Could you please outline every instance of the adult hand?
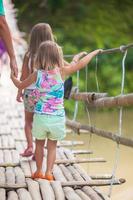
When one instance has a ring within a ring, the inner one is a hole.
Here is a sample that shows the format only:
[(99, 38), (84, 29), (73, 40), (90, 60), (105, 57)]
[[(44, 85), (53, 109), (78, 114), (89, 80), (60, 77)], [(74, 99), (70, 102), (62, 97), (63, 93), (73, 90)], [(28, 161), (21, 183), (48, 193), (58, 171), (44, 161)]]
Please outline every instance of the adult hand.
[(18, 74), (18, 69), (17, 65), (16, 60), (15, 58), (11, 58), (10, 61), (10, 67), (12, 71), (13, 71), (16, 78), (17, 78)]

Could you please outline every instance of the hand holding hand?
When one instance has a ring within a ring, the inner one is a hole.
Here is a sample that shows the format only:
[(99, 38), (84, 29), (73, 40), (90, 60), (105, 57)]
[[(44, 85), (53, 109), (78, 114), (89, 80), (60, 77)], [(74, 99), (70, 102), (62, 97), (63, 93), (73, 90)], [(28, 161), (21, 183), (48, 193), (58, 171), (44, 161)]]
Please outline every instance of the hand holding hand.
[(16, 98), (16, 99), (18, 102), (22, 102), (23, 100), (23, 94), (21, 89), (20, 91), (18, 91)]
[(13, 71), (16, 78), (17, 78), (18, 74), (18, 69), (17, 65), (16, 60), (17, 59), (14, 58), (10, 59), (10, 65), (11, 71)]

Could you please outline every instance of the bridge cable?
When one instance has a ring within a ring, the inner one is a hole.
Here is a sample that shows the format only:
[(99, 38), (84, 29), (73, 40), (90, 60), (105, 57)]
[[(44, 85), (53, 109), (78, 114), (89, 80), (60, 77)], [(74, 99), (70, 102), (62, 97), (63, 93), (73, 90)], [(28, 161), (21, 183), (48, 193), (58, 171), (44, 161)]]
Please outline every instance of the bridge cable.
[[(115, 159), (113, 168), (112, 173), (112, 177), (110, 186), (108, 194), (109, 197), (111, 197), (113, 186), (114, 181), (117, 168), (118, 168), (118, 164), (120, 155), (120, 151), (119, 142), (117, 142), (116, 147), (115, 155)], [(123, 58), (122, 61), (122, 74), (121, 89), (121, 94), (119, 95), (123, 95), (124, 94), (124, 90), (125, 76), (125, 62), (127, 55), (127, 50), (123, 51), (121, 46), (120, 49), (123, 53), (124, 52)], [(119, 112), (119, 130), (118, 132), (120, 137), (122, 134), (122, 120), (123, 112), (123, 108), (121, 105)]]

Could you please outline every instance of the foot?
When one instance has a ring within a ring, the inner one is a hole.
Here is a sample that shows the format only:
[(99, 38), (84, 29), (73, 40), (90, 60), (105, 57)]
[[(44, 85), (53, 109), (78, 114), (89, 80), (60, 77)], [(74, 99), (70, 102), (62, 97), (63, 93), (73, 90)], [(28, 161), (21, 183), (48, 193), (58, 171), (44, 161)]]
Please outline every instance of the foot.
[(37, 172), (36, 170), (36, 172), (32, 174), (31, 178), (34, 179), (45, 179), (45, 175), (41, 172)]
[(51, 174), (45, 174), (45, 179), (49, 180), (47, 181), (51, 181), (55, 180), (53, 175)]
[(28, 147), (27, 150), (26, 148), (24, 152), (20, 154), (22, 157), (29, 157), (33, 155), (33, 148), (32, 147)]

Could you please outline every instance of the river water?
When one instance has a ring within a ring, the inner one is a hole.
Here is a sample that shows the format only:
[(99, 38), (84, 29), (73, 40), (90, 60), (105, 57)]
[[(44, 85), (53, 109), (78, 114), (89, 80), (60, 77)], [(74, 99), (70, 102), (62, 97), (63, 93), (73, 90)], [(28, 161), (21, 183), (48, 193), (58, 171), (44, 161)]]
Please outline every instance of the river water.
[[(69, 135), (68, 133), (67, 139), (74, 140), (80, 140), (84, 141), (84, 146), (78, 146), (73, 148), (78, 149), (89, 149), (93, 150), (93, 154), (89, 155), (83, 155), (77, 156), (84, 158), (101, 157), (105, 158), (107, 162), (105, 163), (92, 163), (82, 164), (82, 167), (89, 173), (87, 174), (92, 174), (103, 173), (101, 174), (111, 173), (114, 165), (116, 150), (116, 143), (108, 139), (94, 135), (92, 135), (90, 139), (90, 133), (82, 133), (79, 135), (70, 133)], [(121, 145), (119, 147), (119, 152), (118, 167), (116, 171), (116, 177), (119, 178), (125, 178), (127, 182), (121, 185), (113, 186), (111, 198), (113, 200), (133, 200), (133, 148), (128, 147)], [(114, 132), (118, 132), (119, 128), (119, 108), (118, 110), (101, 112), (95, 111), (90, 113), (91, 123), (97, 127), (97, 128), (106, 130)], [(122, 135), (126, 137), (133, 138), (133, 110), (129, 109), (124, 109), (123, 111), (122, 126)], [(101, 191), (102, 191), (107, 194), (108, 194), (109, 190), (109, 187), (100, 187)], [(80, 120), (84, 123), (88, 123), (86, 116), (84, 119)]]

